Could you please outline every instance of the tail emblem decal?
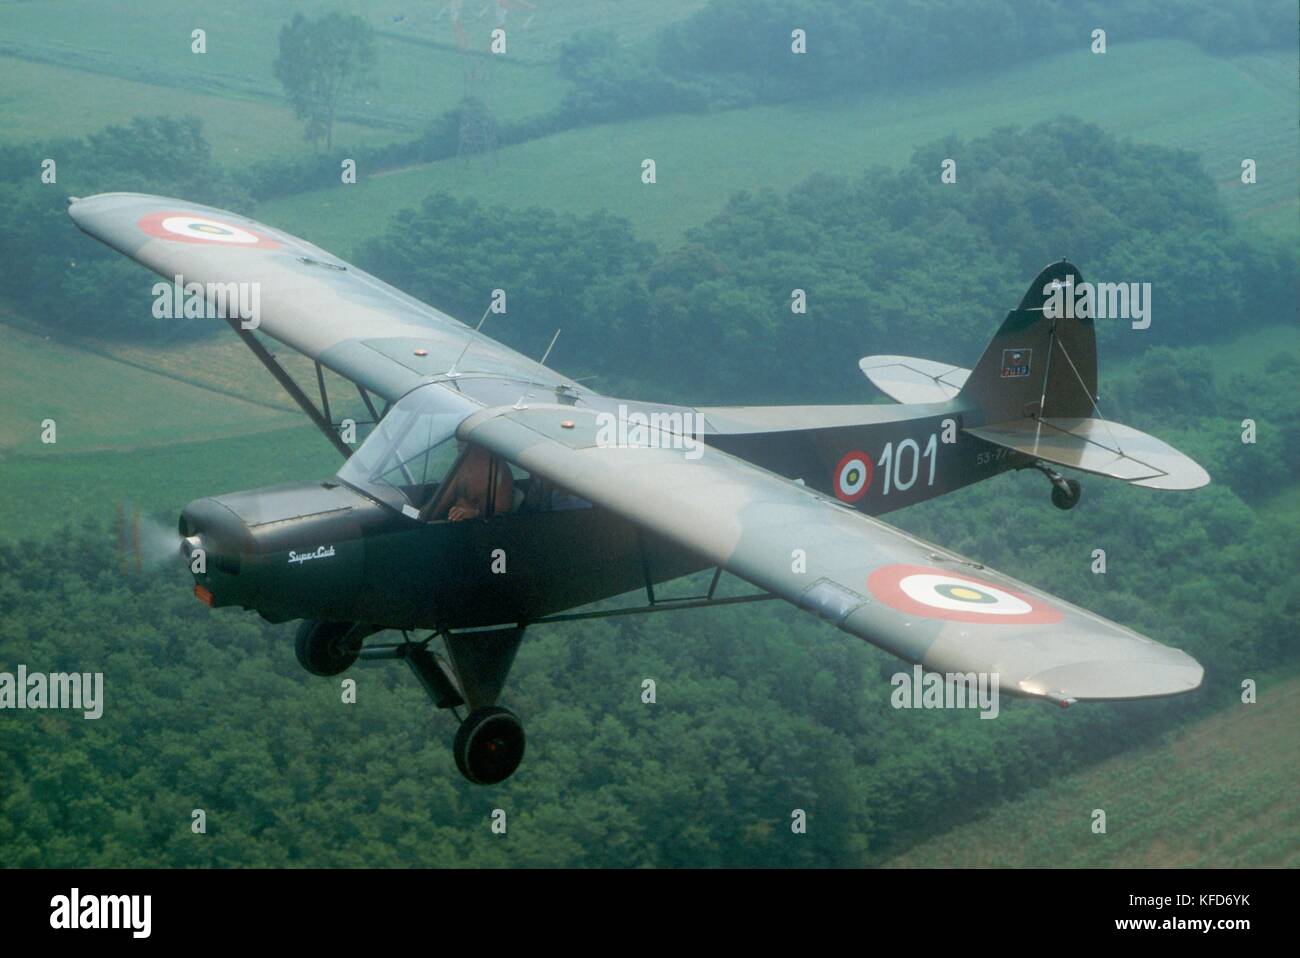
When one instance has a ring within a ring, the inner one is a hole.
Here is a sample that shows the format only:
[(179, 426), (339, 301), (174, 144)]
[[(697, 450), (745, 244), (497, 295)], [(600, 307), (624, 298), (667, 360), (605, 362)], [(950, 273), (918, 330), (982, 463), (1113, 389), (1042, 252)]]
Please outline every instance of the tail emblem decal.
[(1029, 377), (1032, 349), (1025, 349), (1006, 349), (1002, 350), (1001, 373), (1001, 378), (1005, 379)]

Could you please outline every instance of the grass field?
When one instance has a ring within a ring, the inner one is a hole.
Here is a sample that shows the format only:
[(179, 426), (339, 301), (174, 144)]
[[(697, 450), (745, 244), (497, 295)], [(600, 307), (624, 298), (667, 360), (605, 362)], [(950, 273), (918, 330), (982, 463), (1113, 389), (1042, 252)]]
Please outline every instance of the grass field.
[[(273, 408), (214, 391), (5, 325), (0, 330), (6, 345), (0, 356), (0, 537), (8, 540), (52, 533), (71, 521), (108, 515), (122, 500), (172, 519), (184, 504), (196, 496), (333, 474), (340, 458), (299, 412)], [(48, 417), (57, 423), (57, 443), (41, 444), (41, 422)]]
[[(1219, 383), (1225, 383), (1237, 373), (1252, 373), (1262, 369), (1271, 358), (1280, 355), (1300, 356), (1300, 339), (1294, 325), (1281, 324), (1257, 327), (1226, 342), (1212, 343), (1192, 343), (1191, 346), (1204, 345), (1214, 349), (1214, 374)], [(1140, 354), (1109, 362), (1103, 351), (1099, 357), (1099, 385), (1104, 392), (1108, 378), (1124, 376), (1138, 368), (1147, 360)]]
[[(139, 446), (175, 443), (179, 438), (224, 437), (281, 428), (299, 421), (302, 414), (249, 402), (232, 395), (219, 396), (206, 389), (4, 325), (4, 347), (0, 354), (0, 454), (21, 453), (45, 460), (48, 473), (58, 473), (55, 463), (74, 453), (111, 448), (132, 449)], [(48, 417), (57, 423), (57, 443), (42, 445), (40, 423)]]
[[(238, 338), (222, 329), (219, 334), (197, 343), (181, 343), (167, 346), (127, 343), (105, 340), (94, 345), (95, 351), (129, 364), (156, 372), (217, 393), (301, 415), (295, 403), (254, 357)], [(315, 367), (311, 360), (264, 337), (263, 342), (295, 380), (315, 398), (316, 394)], [(341, 414), (353, 415), (363, 408), (352, 383), (325, 370), (327, 392), (336, 418)]]
[[(301, 142), (267, 121), (269, 116), (288, 115), (282, 91), (270, 68), (277, 52), (277, 33), (265, 25), (287, 23), (297, 10), (313, 15), (327, 10), (352, 8), (377, 25), (389, 24), (377, 39), (376, 88), (355, 93), (342, 106), (342, 118), (405, 131), (415, 130), (455, 104), (465, 92), (465, 63), (448, 24), (444, 43), (411, 42), (372, 4), (326, 0), (227, 0), (219, 5), (201, 0), (178, 0), (165, 4), (144, 4), (130, 0), (34, 0), (6, 5), (0, 23), (0, 68), (7, 81), (0, 95), (0, 137), (26, 140), (55, 133), (84, 133), (125, 117), (161, 112), (190, 113), (215, 119), (214, 132), (248, 116), (251, 129), (237, 132), (236, 142), (257, 159), (284, 149), (284, 141)], [(555, 105), (567, 87), (551, 65), (509, 55), (493, 58), (479, 91), (499, 118), (514, 119), (543, 112)], [(191, 32), (198, 27), (207, 31), (207, 53), (191, 52)], [(360, 131), (340, 127), (337, 143), (370, 142)], [(223, 117), (215, 116), (213, 98), (240, 103)], [(276, 107), (270, 111), (249, 107), (248, 100)], [(87, 103), (106, 108), (101, 114)]]
[[(1112, 48), (1104, 57), (1081, 52), (1039, 61), (981, 81), (854, 98), (832, 103), (769, 106), (709, 115), (677, 115), (575, 130), (501, 150), (497, 166), (446, 161), (378, 175), (345, 189), (295, 195), (261, 204), (256, 216), (345, 256), (400, 209), (440, 190), (514, 207), (540, 205), (582, 214), (604, 208), (628, 217), (642, 235), (668, 244), (718, 210), (731, 192), (744, 189), (787, 188), (816, 172), (852, 174), (872, 165), (901, 166), (916, 147), (950, 133), (973, 138), (1004, 124), (1026, 125), (1067, 112), (1136, 140), (1197, 150), (1232, 208), (1252, 228), (1298, 235), (1295, 157), (1300, 154), (1294, 103), (1295, 53), (1274, 53), (1235, 60), (1213, 57), (1182, 41), (1155, 41)], [(1251, 187), (1239, 184), (1240, 160), (1247, 155), (1258, 161), (1260, 181)], [(658, 184), (640, 183), (640, 163), (646, 156), (657, 160)]]
[[(1292, 800), (1300, 781), (1300, 675), (1253, 675), (1259, 685), (1257, 705), (1232, 704), (1218, 713), (1170, 734), (1163, 744), (1139, 748), (1010, 801), (980, 819), (926, 841), (887, 863), (895, 867), (1300, 867), (1300, 806)], [(1098, 807), (1106, 811), (1107, 833), (1093, 834), (1090, 814)]]
[[(0, 142), (24, 142), (36, 138), (78, 137), (114, 124), (124, 124), (135, 116), (196, 116), (202, 121), (205, 136), (212, 145), (214, 156), (225, 165), (304, 154), (314, 149), (295, 132), (301, 127), (286, 104), (258, 99), (233, 100), (227, 96), (155, 84), (0, 55), (0, 74), (6, 82), (0, 88)], [(340, 122), (334, 135), (341, 144), (364, 142), (377, 145), (409, 137), (410, 133), (396, 128)]]
[[(85, 520), (104, 521), (111, 518), (118, 503), (127, 502), (171, 528), (181, 508), (193, 498), (287, 482), (330, 477), (342, 464), (339, 456), (305, 419), (300, 425), (244, 435), (100, 452), (81, 453), (70, 450), (40, 455), (0, 454), (0, 516), (0, 538), (7, 540), (52, 534), (67, 524)], [(191, 430), (205, 421), (196, 417), (189, 424)], [(218, 414), (228, 419), (229, 411)]]
[[(507, 16), (506, 25), (510, 56), (531, 61), (550, 61), (556, 58), (560, 45), (574, 33), (583, 30), (609, 30), (624, 43), (631, 44), (649, 37), (662, 26), (686, 16), (705, 5), (707, 0), (529, 0), (536, 10), (530, 10), (518, 1)], [(399, 21), (388, 12), (375, 10), (374, 5), (355, 1), (348, 5), (369, 20), (376, 30), (387, 36), (421, 43), (448, 44), (453, 36), (449, 0), (427, 0), (402, 5)], [(469, 44), (486, 45), (490, 30), (496, 26), (493, 0), (465, 0), (462, 6), (461, 23)]]

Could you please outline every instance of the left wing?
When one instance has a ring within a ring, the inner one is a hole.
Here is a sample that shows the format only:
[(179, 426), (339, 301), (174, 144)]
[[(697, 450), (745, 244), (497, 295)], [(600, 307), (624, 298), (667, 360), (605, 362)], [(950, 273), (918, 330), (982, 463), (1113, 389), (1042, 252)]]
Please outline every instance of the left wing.
[[(1204, 671), (1190, 656), (911, 535), (712, 447), (695, 446), (700, 455), (677, 448), (603, 446), (600, 414), (571, 406), (537, 405), (487, 409), (465, 420), (457, 434), (693, 552), (736, 575), (904, 659), (941, 673), (997, 672), (1001, 690), (1066, 703), (1079, 699), (1122, 699), (1176, 694), (1198, 688)], [(796, 571), (801, 552), (806, 571)]]
[(231, 284), (253, 284), (259, 305), (258, 330), (389, 401), (395, 401), (412, 388), (451, 369), (461, 357), (457, 372), (499, 376), (555, 386), (565, 381), (562, 376), (300, 238), (235, 213), (176, 199), (135, 193), (109, 193), (72, 200), (67, 213), (81, 230), (157, 273), (166, 280), (201, 284), (211, 302), (215, 288)]

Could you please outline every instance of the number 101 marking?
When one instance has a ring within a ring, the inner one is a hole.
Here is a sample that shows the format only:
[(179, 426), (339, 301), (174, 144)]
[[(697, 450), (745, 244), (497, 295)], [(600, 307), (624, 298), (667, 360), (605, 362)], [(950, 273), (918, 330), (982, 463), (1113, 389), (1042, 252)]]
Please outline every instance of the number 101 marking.
[[(932, 433), (922, 452), (916, 440), (908, 438), (898, 442), (896, 450), (892, 442), (885, 445), (880, 457), (878, 464), (884, 475), (884, 483), (883, 494), (889, 494), (892, 488), (902, 492), (911, 488), (918, 478), (921, 460), (928, 459), (927, 485), (932, 486), (935, 480), (936, 468), (937, 436)], [(909, 470), (906, 464), (910, 464)]]

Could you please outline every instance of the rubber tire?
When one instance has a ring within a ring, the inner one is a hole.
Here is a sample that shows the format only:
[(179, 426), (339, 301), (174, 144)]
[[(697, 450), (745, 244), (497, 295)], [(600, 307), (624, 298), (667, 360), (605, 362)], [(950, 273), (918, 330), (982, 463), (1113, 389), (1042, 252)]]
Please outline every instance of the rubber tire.
[(343, 637), (352, 627), (352, 623), (315, 620), (303, 620), (298, 629), (295, 639), (295, 652), (299, 663), (308, 672), (317, 676), (327, 677), (341, 674), (356, 662), (360, 648), (359, 643), (355, 648), (345, 649), (340, 644)]
[(1068, 495), (1053, 483), (1051, 494), (1051, 501), (1057, 508), (1068, 511), (1077, 505), (1081, 497), (1081, 484), (1076, 480), (1071, 478), (1066, 480), (1069, 491)]
[(457, 767), (464, 777), (475, 784), (486, 785), (498, 784), (512, 775), (522, 760), (525, 748), (525, 738), (523, 725), (515, 714), (507, 709), (494, 706), (471, 712), (458, 729), (452, 746)]

